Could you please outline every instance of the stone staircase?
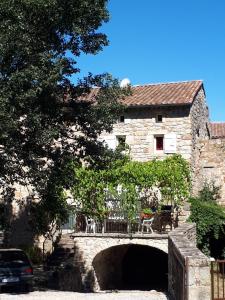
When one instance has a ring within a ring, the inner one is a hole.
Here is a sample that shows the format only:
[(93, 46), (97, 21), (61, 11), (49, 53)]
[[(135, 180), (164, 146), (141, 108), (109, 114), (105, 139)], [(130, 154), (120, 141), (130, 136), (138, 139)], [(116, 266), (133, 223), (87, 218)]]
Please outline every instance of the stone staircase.
[(70, 234), (65, 234), (63, 235), (62, 235), (60, 240), (57, 246), (54, 250), (52, 254), (50, 256), (47, 261), (47, 266), (50, 267), (64, 267), (64, 266), (69, 264), (73, 264), (74, 258), (74, 243), (73, 238), (70, 237)]
[(76, 251), (74, 241), (70, 236), (70, 234), (63, 234), (57, 246), (54, 251), (49, 258), (47, 262), (47, 267), (51, 275), (48, 283), (48, 287), (52, 289), (71, 291), (84, 291), (82, 280), (82, 271), (80, 267), (76, 265), (76, 261), (75, 257), (76, 255)]

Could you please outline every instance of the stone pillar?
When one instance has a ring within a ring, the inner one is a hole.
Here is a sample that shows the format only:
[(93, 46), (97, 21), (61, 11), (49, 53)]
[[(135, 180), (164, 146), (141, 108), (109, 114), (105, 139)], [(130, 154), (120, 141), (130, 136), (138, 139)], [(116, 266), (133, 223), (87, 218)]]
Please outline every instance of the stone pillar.
[(206, 257), (200, 257), (196, 255), (190, 257), (186, 257), (186, 262), (187, 290), (187, 300), (210, 300), (211, 298), (211, 283), (209, 263), (209, 259)]
[(185, 223), (170, 233), (169, 235), (168, 280), (168, 287), (170, 296), (172, 300), (179, 300), (183, 299), (192, 300), (211, 300), (211, 288), (210, 265), (210, 261), (196, 246), (196, 229), (195, 224)]

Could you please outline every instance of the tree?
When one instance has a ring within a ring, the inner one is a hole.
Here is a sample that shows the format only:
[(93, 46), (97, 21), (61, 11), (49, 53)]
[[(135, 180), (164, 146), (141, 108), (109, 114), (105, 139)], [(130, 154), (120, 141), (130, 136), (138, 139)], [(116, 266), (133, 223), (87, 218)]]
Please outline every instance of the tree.
[[(122, 107), (117, 101), (127, 93), (127, 89), (120, 89), (117, 81), (107, 74), (94, 76), (90, 74), (75, 85), (70, 80), (71, 75), (79, 72), (75, 59), (83, 52), (87, 54), (97, 54), (108, 42), (107, 37), (97, 29), (110, 18), (106, 6), (107, 0), (1, 0), (0, 5), (0, 146), (0, 181), (3, 199), (7, 202), (11, 202), (15, 182), (28, 187), (31, 194), (36, 193), (41, 200), (37, 207), (44, 209), (44, 219), (49, 222), (54, 218), (65, 219), (66, 214), (63, 190), (68, 184), (68, 173), (70, 164), (80, 164), (81, 160), (86, 160), (93, 164), (92, 154), (94, 149), (95, 155), (104, 148), (97, 140), (97, 136), (104, 130), (110, 131), (113, 123)], [(91, 92), (93, 86), (100, 87)], [(41, 230), (45, 232), (47, 224)], [(83, 97), (87, 100), (82, 102)]]

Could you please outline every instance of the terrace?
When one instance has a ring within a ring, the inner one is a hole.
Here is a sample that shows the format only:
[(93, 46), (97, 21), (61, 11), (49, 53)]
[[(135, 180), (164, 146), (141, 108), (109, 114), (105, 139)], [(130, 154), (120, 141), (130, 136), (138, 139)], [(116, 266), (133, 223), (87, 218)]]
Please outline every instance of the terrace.
[(145, 203), (141, 201), (138, 202), (137, 208), (132, 217), (130, 217), (128, 212), (122, 209), (120, 200), (114, 199), (106, 200), (106, 208), (107, 208), (105, 216), (100, 218), (93, 213), (91, 214), (78, 209), (75, 213), (71, 214), (69, 222), (62, 226), (63, 231), (68, 230), (77, 233), (88, 235), (99, 234), (109, 235), (110, 234), (147, 234), (158, 233), (162, 234), (172, 230), (178, 226), (178, 210), (171, 205), (161, 205), (160, 209), (153, 208), (151, 212), (149, 213), (144, 212)]

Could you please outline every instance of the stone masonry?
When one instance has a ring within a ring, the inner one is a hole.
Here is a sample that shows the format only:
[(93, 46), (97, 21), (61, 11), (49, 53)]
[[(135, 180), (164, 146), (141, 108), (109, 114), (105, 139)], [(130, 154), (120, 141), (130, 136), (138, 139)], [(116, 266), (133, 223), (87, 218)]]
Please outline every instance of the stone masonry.
[(178, 300), (182, 299), (191, 300), (211, 300), (211, 290), (210, 261), (196, 246), (196, 229), (194, 224), (189, 224), (185, 223), (173, 231), (169, 235), (169, 242), (168, 246), (169, 250), (168, 257), (169, 261), (168, 280), (169, 294), (171, 300)]
[(203, 140), (199, 142), (198, 149), (199, 153), (198, 157), (196, 161), (196, 166), (195, 179), (193, 182), (193, 189), (196, 195), (203, 186), (204, 182), (214, 182), (216, 186), (220, 187), (220, 198), (218, 202), (222, 205), (225, 205), (225, 139), (213, 139), (209, 140)]
[[(169, 154), (164, 151), (157, 151), (155, 148), (155, 136), (164, 136), (173, 133), (176, 145), (176, 149), (175, 153), (180, 154), (186, 159), (192, 163), (193, 163), (192, 156), (199, 138), (209, 138), (208, 123), (209, 123), (207, 106), (205, 100), (205, 95), (202, 87), (197, 94), (192, 105), (155, 106), (143, 107), (128, 107), (124, 115), (124, 122), (118, 122), (114, 125), (113, 130), (110, 134), (105, 132), (100, 136), (100, 140), (104, 141), (113, 148), (117, 146), (117, 138), (121, 136), (126, 137), (126, 142), (129, 147), (130, 155), (133, 160), (140, 161), (147, 161), (156, 158), (163, 158)], [(157, 122), (157, 116), (162, 115), (162, 122)]]
[[(102, 234), (94, 234), (90, 235), (86, 234), (74, 234), (75, 256), (75, 267), (80, 269), (82, 274), (81, 275), (84, 286), (86, 290), (92, 290), (96, 291), (100, 289), (100, 282), (99, 282), (95, 272), (97, 268), (103, 268), (98, 271), (104, 274), (105, 273), (104, 277), (108, 276), (109, 273), (115, 272), (119, 278), (120, 270), (114, 270), (114, 265), (116, 261), (118, 266), (120, 266), (117, 260), (123, 258), (122, 252), (124, 248), (123, 247), (119, 249), (118, 256), (116, 251), (114, 251), (114, 256), (111, 256), (112, 261), (106, 261), (107, 265), (107, 269), (103, 264), (98, 264), (98, 259), (103, 255), (103, 251), (112, 248), (110, 247), (129, 245), (131, 244), (136, 245), (142, 245), (156, 248), (168, 254), (168, 240), (167, 235), (157, 235), (147, 234), (143, 235), (139, 234), (131, 236), (127, 235), (111, 234), (107, 234), (107, 236), (103, 236)], [(90, 282), (90, 276), (92, 282)]]
[[(152, 108), (140, 108), (136, 109), (132, 108), (128, 109), (124, 115), (126, 119), (124, 123), (119, 122), (114, 125), (113, 133), (106, 133), (102, 134), (101, 139), (106, 141), (109, 145), (116, 141), (116, 137), (122, 136), (126, 136), (126, 143), (128, 144), (130, 151), (130, 155), (133, 160), (140, 161), (147, 161), (158, 157), (162, 158), (168, 155), (161, 151), (155, 151), (154, 136), (163, 135), (170, 133), (175, 133), (176, 135), (177, 153), (182, 154), (183, 158), (189, 159), (191, 158), (192, 144), (191, 131), (191, 127), (188, 107), (168, 107), (156, 108)], [(158, 123), (156, 120), (158, 114), (163, 115), (163, 119), (162, 123)]]
[[(73, 234), (74, 251), (74, 255), (72, 263), (73, 267), (67, 268), (61, 273), (60, 277), (63, 282), (64, 289), (68, 290), (68, 283), (70, 283), (70, 290), (78, 291), (82, 286), (82, 291), (97, 291), (101, 289), (114, 289), (122, 279), (122, 268), (124, 256), (127, 250), (130, 245), (140, 245), (159, 249), (161, 253), (168, 255), (168, 290), (171, 300), (179, 300), (183, 299), (190, 300), (210, 300), (211, 291), (210, 278), (210, 261), (196, 246), (196, 224), (184, 223), (177, 228), (168, 235), (148, 234), (143, 235), (139, 234), (132, 235), (116, 234), (109, 234), (105, 235), (99, 234), (87, 234), (81, 233)], [(162, 263), (159, 256), (158, 264)]]

